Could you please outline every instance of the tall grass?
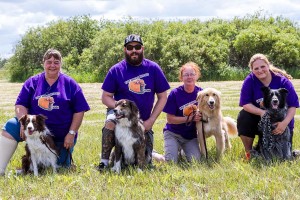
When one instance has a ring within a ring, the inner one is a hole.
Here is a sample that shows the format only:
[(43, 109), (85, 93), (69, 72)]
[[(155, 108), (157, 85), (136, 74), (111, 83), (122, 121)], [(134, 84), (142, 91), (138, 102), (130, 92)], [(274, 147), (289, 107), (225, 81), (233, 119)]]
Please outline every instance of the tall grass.
[[(0, 199), (299, 199), (300, 173), (299, 160), (284, 162), (278, 162), (267, 165), (260, 161), (245, 162), (242, 143), (239, 138), (231, 139), (232, 149), (226, 152), (222, 160), (218, 162), (215, 159), (216, 152), (214, 138), (208, 138), (208, 145), (209, 159), (200, 163), (187, 164), (183, 162), (177, 165), (162, 163), (154, 163), (156, 168), (139, 173), (134, 169), (129, 169), (118, 175), (110, 172), (100, 173), (94, 168), (99, 161), (99, 155), (101, 148), (101, 129), (104, 123), (105, 115), (105, 106), (101, 104), (101, 83), (81, 84), (91, 108), (85, 115), (73, 157), (77, 166), (76, 171), (59, 170), (58, 174), (52, 174), (51, 169), (37, 178), (31, 175), (21, 176), (15, 174), (15, 169), (21, 166), (21, 157), (24, 153), (24, 143), (20, 143), (10, 163), (5, 177), (0, 177)], [(223, 103), (222, 109), (225, 116), (236, 118), (240, 109), (238, 103), (242, 81), (228, 81), (226, 82), (202, 82), (198, 84), (202, 87), (215, 87), (221, 91)], [(0, 122), (1, 124), (14, 115), (14, 102), (22, 84), (1, 81)], [(163, 153), (163, 137), (162, 130), (166, 121), (166, 115), (162, 113), (154, 125), (155, 139), (154, 148), (159, 152)], [(299, 132), (299, 110), (297, 110), (294, 140), (294, 147), (300, 149)], [(299, 95), (300, 80), (293, 81)], [(171, 83), (172, 89), (180, 83)]]

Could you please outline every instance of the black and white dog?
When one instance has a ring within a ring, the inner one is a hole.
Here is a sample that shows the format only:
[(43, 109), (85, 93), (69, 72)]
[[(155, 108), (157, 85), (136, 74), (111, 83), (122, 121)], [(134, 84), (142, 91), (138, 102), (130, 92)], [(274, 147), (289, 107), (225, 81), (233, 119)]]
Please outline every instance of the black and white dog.
[(120, 173), (122, 166), (131, 165), (137, 165), (139, 171), (143, 169), (145, 165), (147, 156), (145, 155), (146, 145), (146, 140), (144, 131), (144, 127), (141, 120), (140, 121), (139, 111), (135, 103), (129, 100), (124, 99), (116, 102), (116, 105), (114, 111), (116, 117), (115, 138), (116, 143), (115, 148), (115, 156), (114, 165), (112, 169), (114, 171), (117, 173)]
[(291, 150), (291, 136), (290, 131), (288, 126), (283, 133), (279, 135), (272, 134), (272, 130), (276, 128), (274, 125), (275, 123), (283, 121), (286, 116), (288, 107), (287, 109), (286, 99), (288, 92), (285, 88), (275, 89), (271, 89), (268, 87), (262, 87), (261, 89), (263, 93), (263, 105), (266, 110), (266, 114), (262, 117), (259, 123), (259, 129), (262, 133), (262, 135), (259, 139), (259, 149), (263, 157), (268, 161), (274, 158), (285, 160), (291, 159), (292, 155)]
[(22, 168), (24, 173), (33, 172), (35, 176), (38, 176), (38, 170), (45, 167), (52, 166), (54, 174), (55, 172), (56, 174), (57, 164), (56, 165), (58, 153), (50, 132), (45, 124), (46, 117), (43, 115), (30, 115), (26, 114), (20, 118), (20, 122), (23, 127), (26, 138), (26, 143), (25, 148), (26, 154), (22, 158)]

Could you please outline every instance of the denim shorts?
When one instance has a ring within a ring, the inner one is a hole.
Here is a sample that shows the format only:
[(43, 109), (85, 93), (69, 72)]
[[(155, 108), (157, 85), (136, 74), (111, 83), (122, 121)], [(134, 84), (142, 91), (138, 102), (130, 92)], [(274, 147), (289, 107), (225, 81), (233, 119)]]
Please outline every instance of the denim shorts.
[[(57, 160), (57, 164), (61, 166), (68, 167), (71, 165), (71, 161), (72, 153), (74, 149), (74, 147), (70, 149), (70, 151), (63, 147), (64, 142), (60, 141), (61, 142), (55, 141), (55, 138), (53, 138), (54, 140), (54, 142), (59, 152), (59, 156)], [(20, 123), (16, 117), (9, 119), (4, 125), (2, 129), (9, 133), (17, 142), (22, 142), (23, 140), (20, 136)], [(77, 139), (75, 138), (74, 142), (74, 146), (76, 145)]]

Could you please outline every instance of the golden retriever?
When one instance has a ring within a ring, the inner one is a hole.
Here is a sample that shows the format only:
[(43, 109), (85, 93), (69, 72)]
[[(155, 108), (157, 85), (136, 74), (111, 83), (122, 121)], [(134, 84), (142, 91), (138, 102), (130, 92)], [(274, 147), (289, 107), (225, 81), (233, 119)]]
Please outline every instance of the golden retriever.
[(201, 152), (204, 157), (207, 158), (207, 153), (206, 144), (203, 136), (205, 135), (205, 139), (211, 136), (214, 136), (216, 140), (217, 158), (220, 158), (224, 152), (226, 148), (230, 149), (231, 145), (228, 137), (233, 137), (237, 136), (237, 128), (235, 120), (229, 117), (223, 117), (221, 109), (221, 92), (213, 88), (207, 88), (197, 93), (199, 94), (197, 96), (198, 105), (198, 109), (202, 114), (202, 121), (196, 123), (198, 134), (198, 139), (200, 147)]

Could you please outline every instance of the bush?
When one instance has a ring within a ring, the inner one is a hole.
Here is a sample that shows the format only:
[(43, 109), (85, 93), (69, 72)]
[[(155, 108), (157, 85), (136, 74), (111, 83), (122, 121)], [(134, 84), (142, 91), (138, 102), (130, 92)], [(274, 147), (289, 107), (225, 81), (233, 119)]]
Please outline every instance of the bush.
[(213, 19), (203, 22), (197, 19), (189, 20), (175, 20), (171, 21), (153, 20), (136, 21), (129, 17), (121, 21), (111, 21), (102, 19), (98, 21), (93, 20), (88, 16), (77, 17), (50, 23), (44, 27), (30, 28), (16, 47), (15, 55), (7, 63), (11, 77), (11, 81), (23, 81), (38, 71), (42, 71), (41, 64), (42, 57), (47, 48), (55, 48), (61, 51), (64, 58), (63, 70), (72, 75), (80, 82), (102, 82), (109, 68), (124, 58), (123, 47), (124, 38), (129, 34), (134, 33), (141, 35), (145, 46), (145, 57), (157, 62), (165, 73), (169, 81), (177, 81), (178, 68), (187, 62), (192, 61), (196, 63), (202, 68), (203, 80), (232, 80), (243, 79), (245, 74), (249, 72), (247, 65), (251, 56), (256, 53), (265, 53), (273, 64), (293, 73), (297, 73), (296, 69), (300, 64), (300, 34), (298, 25), (287, 19), (279, 17), (265, 16), (261, 12), (241, 18), (235, 18), (231, 20)]

